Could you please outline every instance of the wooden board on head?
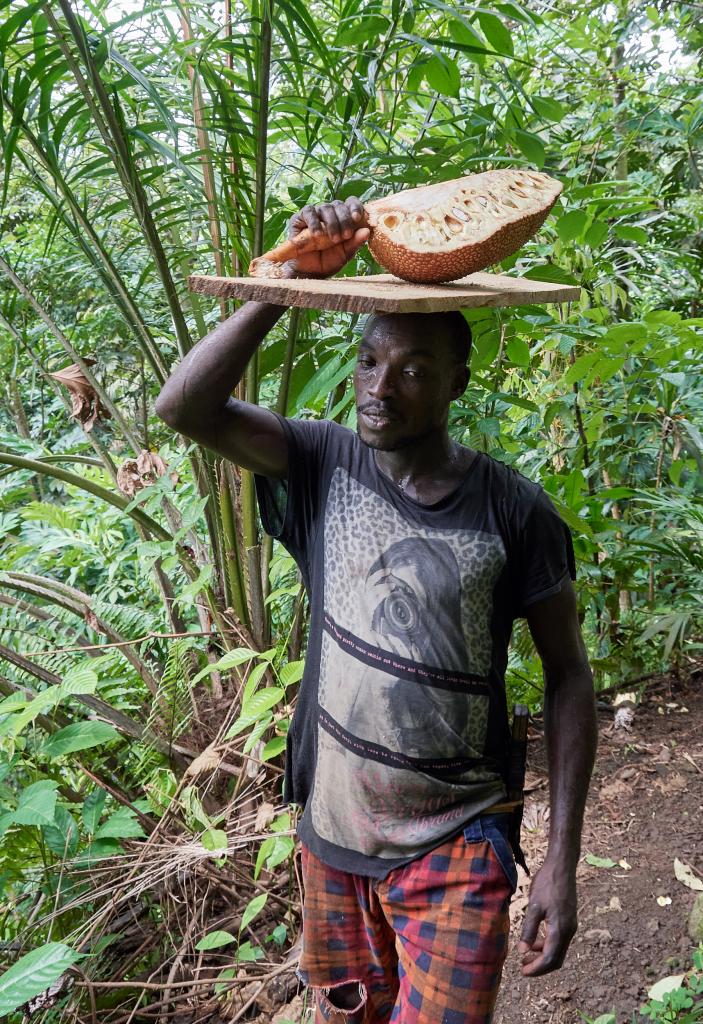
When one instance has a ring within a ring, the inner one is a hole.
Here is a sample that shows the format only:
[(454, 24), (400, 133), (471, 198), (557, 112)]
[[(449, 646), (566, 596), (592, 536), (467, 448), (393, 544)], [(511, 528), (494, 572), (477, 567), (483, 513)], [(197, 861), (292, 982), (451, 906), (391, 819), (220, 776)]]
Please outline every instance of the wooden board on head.
[(355, 277), (335, 277), (326, 279), (230, 277), (192, 275), (188, 281), (191, 291), (223, 298), (237, 298), (267, 302), (288, 306), (346, 311), (353, 313), (429, 313), (476, 307), (502, 307), (575, 301), (580, 297), (580, 287), (479, 272), (458, 280), (441, 284), (415, 284), (384, 274)]

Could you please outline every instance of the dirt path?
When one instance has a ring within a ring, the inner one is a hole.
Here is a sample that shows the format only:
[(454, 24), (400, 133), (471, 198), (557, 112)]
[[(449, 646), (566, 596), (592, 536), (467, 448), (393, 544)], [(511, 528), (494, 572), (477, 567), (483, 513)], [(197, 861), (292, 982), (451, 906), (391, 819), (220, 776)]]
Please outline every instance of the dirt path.
[[(599, 712), (600, 737), (598, 758), (587, 809), (581, 861), (578, 870), (579, 894), (579, 929), (562, 970), (529, 983), (520, 974), (516, 945), (530, 883), (521, 872), (521, 884), (513, 901), (511, 947), (494, 1024), (577, 1024), (582, 1024), (581, 1011), (593, 1017), (615, 1010), (621, 1022), (645, 1000), (647, 989), (661, 977), (689, 969), (693, 943), (687, 934), (687, 919), (696, 894), (674, 877), (674, 857), (683, 861), (703, 878), (703, 693), (700, 674), (687, 686), (664, 680), (648, 689), (628, 731), (613, 729), (613, 711)], [(548, 819), (543, 746), (539, 740), (530, 747), (528, 782), (539, 787), (527, 798), (524, 836), (526, 857), (531, 868), (540, 865), (546, 846)], [(589, 853), (616, 863), (614, 867), (598, 867), (587, 864), (582, 857)]]

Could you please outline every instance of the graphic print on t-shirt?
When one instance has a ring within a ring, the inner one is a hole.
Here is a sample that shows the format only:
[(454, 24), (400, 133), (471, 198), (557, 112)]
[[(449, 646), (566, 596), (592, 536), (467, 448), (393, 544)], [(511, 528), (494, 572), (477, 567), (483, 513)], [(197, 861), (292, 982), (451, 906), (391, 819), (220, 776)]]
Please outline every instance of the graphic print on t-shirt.
[(328, 841), (370, 856), (392, 858), (447, 835), (466, 809), (466, 784), (472, 782), (471, 800), (475, 803), (485, 781), (487, 800), (500, 791), (500, 782), (476, 765), (483, 758), (489, 706), (487, 679), (491, 661), (492, 593), (506, 559), (501, 537), (473, 530), (432, 529), (406, 520), (392, 504), (338, 467), (332, 477), (325, 513), (324, 633), (322, 638), (319, 683), (318, 759), (311, 809), (315, 832)]

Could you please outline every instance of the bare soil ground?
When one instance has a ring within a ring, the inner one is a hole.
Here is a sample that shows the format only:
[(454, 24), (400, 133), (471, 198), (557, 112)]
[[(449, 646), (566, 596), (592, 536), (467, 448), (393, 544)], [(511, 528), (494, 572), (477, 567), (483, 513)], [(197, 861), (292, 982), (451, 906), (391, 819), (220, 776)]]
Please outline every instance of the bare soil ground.
[[(674, 858), (678, 858), (703, 878), (703, 692), (700, 673), (686, 684), (665, 678), (650, 685), (636, 711), (630, 730), (615, 729), (612, 709), (599, 710), (600, 739), (597, 762), (588, 802), (579, 870), (579, 929), (562, 970), (529, 982), (521, 976), (516, 946), (530, 882), (521, 872), (520, 884), (512, 905), (511, 948), (504, 975), (494, 1024), (575, 1024), (583, 1021), (582, 1012), (592, 1017), (615, 1010), (619, 1022), (629, 1021), (631, 1013), (645, 1001), (648, 988), (662, 976), (681, 973), (690, 967), (694, 944), (687, 933), (687, 918), (697, 894), (674, 877)], [(526, 857), (532, 870), (539, 866), (546, 850), (548, 827), (545, 754), (541, 738), (530, 746), (528, 783), (535, 787), (527, 799), (523, 835)], [(616, 862), (612, 868), (591, 866), (583, 859), (587, 853)]]

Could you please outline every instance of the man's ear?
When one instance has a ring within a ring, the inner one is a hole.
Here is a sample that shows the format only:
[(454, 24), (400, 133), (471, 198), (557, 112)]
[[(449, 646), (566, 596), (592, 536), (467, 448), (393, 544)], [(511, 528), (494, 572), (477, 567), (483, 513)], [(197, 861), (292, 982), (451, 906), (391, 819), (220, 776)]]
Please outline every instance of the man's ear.
[(463, 395), (468, 385), (471, 375), (468, 366), (461, 366), (456, 368), (453, 381), (452, 394), (452, 399), (456, 399)]

